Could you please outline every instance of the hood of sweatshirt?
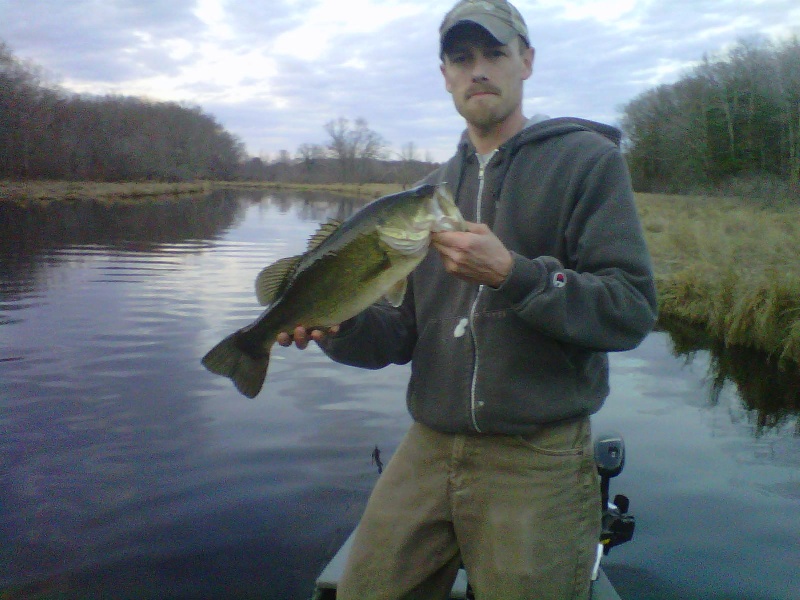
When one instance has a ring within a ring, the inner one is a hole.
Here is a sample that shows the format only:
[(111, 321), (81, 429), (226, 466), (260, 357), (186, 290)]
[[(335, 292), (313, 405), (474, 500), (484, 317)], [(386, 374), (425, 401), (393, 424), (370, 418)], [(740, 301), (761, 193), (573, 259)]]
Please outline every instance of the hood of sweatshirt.
[[(541, 115), (537, 115), (528, 120), (525, 127), (518, 133), (502, 144), (500, 148), (508, 149), (513, 155), (520, 146), (577, 131), (589, 131), (602, 135), (616, 145), (620, 146), (622, 135), (620, 130), (612, 126), (589, 120), (572, 117), (548, 118)], [(466, 155), (476, 151), (465, 129), (459, 143), (459, 150)]]

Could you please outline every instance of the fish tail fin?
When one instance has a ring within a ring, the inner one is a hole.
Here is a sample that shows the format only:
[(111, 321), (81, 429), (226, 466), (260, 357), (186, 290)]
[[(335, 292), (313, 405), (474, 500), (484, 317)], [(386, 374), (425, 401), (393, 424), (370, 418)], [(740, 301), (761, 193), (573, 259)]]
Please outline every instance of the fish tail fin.
[(269, 362), (270, 354), (268, 349), (264, 349), (263, 354), (254, 356), (241, 349), (236, 342), (239, 331), (228, 336), (211, 349), (202, 359), (203, 366), (213, 373), (228, 377), (232, 380), (238, 391), (249, 398), (253, 398), (261, 391), (266, 375)]

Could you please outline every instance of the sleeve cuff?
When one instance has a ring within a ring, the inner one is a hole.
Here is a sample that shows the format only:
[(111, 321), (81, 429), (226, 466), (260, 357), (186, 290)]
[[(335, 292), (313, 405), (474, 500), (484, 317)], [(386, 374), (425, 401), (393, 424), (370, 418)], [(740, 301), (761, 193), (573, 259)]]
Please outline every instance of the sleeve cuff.
[(504, 294), (512, 304), (517, 304), (530, 295), (542, 293), (548, 287), (548, 274), (550, 270), (547, 263), (551, 261), (555, 263), (554, 270), (561, 269), (560, 262), (553, 258), (541, 257), (531, 260), (512, 251), (513, 264), (510, 272), (506, 279), (495, 291)]

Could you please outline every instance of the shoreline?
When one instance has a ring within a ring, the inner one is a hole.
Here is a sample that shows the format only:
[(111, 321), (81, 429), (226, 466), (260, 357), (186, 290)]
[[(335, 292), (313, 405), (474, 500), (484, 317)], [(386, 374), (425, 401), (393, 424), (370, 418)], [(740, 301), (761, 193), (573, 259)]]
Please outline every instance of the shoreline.
[(111, 182), (61, 181), (40, 180), (22, 181), (0, 180), (0, 202), (12, 202), (20, 204), (34, 203), (45, 203), (53, 201), (88, 200), (108, 201), (149, 199), (190, 194), (206, 193), (212, 190), (211, 182), (201, 181), (172, 183), (164, 182)]
[(324, 192), (364, 199), (376, 199), (386, 195), (402, 191), (404, 187), (398, 183), (376, 183), (354, 184), (339, 183), (323, 184), (310, 184), (283, 182), (226, 182), (213, 184), (215, 189), (242, 189), (309, 192)]
[(202, 193), (205, 194), (217, 189), (289, 190), (304, 191), (321, 191), (358, 197), (378, 197), (403, 190), (401, 184), (301, 184), (277, 182), (218, 181), (164, 182), (107, 182), (40, 180), (22, 181), (0, 180), (0, 202), (11, 202), (22, 204), (33, 202), (44, 203), (54, 201), (87, 200), (110, 201), (132, 201)]
[[(750, 348), (784, 361), (800, 364), (800, 206), (776, 209), (734, 198), (714, 198), (636, 193), (636, 202), (656, 274), (660, 316), (659, 322), (676, 319), (701, 329), (728, 346)], [(0, 203), (9, 202), (22, 205), (86, 199), (107, 203), (153, 201), (203, 194), (220, 189), (303, 191), (319, 191), (359, 198), (373, 199), (403, 190), (401, 184), (310, 184), (263, 182), (216, 182), (202, 181), (175, 183), (145, 182), (116, 183), (39, 181), (20, 182), (0, 181)]]

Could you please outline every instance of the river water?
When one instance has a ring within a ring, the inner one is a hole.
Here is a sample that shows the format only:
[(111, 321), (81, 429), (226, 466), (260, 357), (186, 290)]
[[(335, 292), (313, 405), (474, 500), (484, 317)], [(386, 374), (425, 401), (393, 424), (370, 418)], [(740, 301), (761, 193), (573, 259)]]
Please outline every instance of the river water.
[[(218, 192), (209, 197), (110, 205), (87, 200), (33, 205), (0, 204), (0, 598), (217, 598), (308, 599), (316, 575), (354, 526), (378, 474), (369, 457), (377, 444), (386, 462), (410, 422), (404, 406), (405, 366), (367, 372), (332, 363), (317, 349), (275, 348), (265, 389), (252, 401), (239, 395), (228, 380), (206, 372), (199, 360), (215, 342), (259, 315), (252, 281), (263, 266), (281, 257), (301, 252), (318, 222), (347, 217), (361, 202), (318, 194)], [(622, 432), (628, 451), (625, 472), (612, 482), (612, 493), (628, 494), (638, 524), (633, 542), (611, 551), (606, 568), (624, 599), (800, 599), (800, 374), (761, 357), (726, 352), (683, 328), (671, 327), (672, 333), (653, 332), (637, 350), (612, 356), (612, 395), (594, 421), (596, 429)]]

